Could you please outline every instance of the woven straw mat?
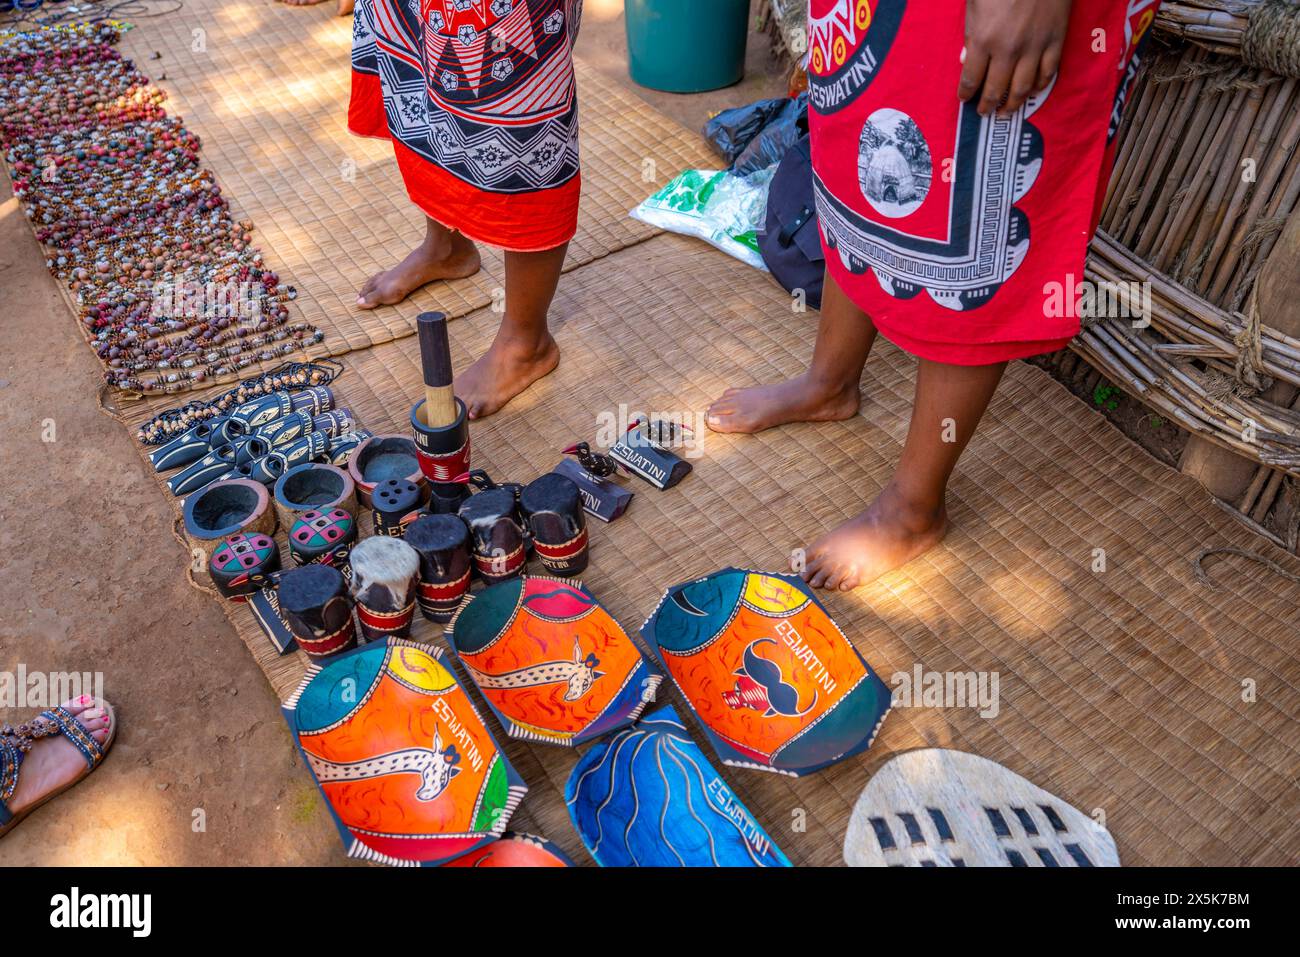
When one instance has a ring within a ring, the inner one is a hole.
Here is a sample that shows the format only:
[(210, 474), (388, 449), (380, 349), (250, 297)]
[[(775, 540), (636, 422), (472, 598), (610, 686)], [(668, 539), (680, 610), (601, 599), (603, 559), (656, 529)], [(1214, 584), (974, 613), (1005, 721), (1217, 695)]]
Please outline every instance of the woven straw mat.
[[(927, 671), (997, 672), (1000, 713), (985, 719), (975, 709), (897, 708), (868, 753), (803, 779), (729, 768), (724, 776), (791, 859), (798, 864), (838, 864), (852, 806), (874, 768), (901, 750), (932, 745), (972, 752), (1002, 763), (1090, 814), (1101, 810), (1126, 865), (1287, 864), (1298, 859), (1300, 668), (1295, 642), (1300, 586), (1235, 557), (1210, 562), (1217, 589), (1196, 582), (1191, 561), (1205, 546), (1233, 546), (1259, 552), (1298, 574), (1300, 562), (1253, 535), (1212, 504), (1198, 484), (1155, 461), (1041, 371), (1019, 362), (1013, 366), (951, 484), (952, 531), (943, 546), (867, 588), (824, 598), (831, 613), (885, 681), (920, 664)], [(561, 367), (499, 414), (473, 426), (475, 463), (499, 480), (528, 481), (556, 465), (567, 443), (593, 437), (602, 411), (697, 412), (726, 387), (775, 380), (807, 366), (817, 316), (792, 312), (790, 298), (766, 277), (692, 240), (665, 234), (574, 271), (562, 283), (553, 314)], [(692, 475), (667, 493), (627, 476), (636, 496), (628, 513), (611, 526), (592, 521), (593, 561), (584, 582), (633, 635), (667, 586), (731, 565), (782, 571), (791, 552), (860, 510), (890, 477), (905, 436), (914, 383), (910, 357), (881, 341), (863, 379), (863, 410), (848, 422), (787, 427), (754, 437), (706, 435)], [(407, 433), (409, 408), (422, 391), (415, 341), (379, 345), (350, 355), (335, 391), (369, 429)], [(505, 750), (531, 789), (512, 825), (544, 834), (586, 862), (563, 803), (563, 786), (577, 756), (566, 749), (509, 741)], [(232, 621), (282, 697), (294, 688), (305, 665), (298, 655), (278, 658), (244, 606), (226, 605)], [(500, 317), (487, 308), (449, 326), (457, 369), (487, 348)], [(704, 736), (675, 690), (664, 684), (659, 701), (674, 703), (700, 742)], [(157, 402), (131, 407), (129, 425), (145, 419)], [(415, 636), (442, 644), (436, 628), (421, 621)], [(500, 742), (501, 727), (482, 709)]]

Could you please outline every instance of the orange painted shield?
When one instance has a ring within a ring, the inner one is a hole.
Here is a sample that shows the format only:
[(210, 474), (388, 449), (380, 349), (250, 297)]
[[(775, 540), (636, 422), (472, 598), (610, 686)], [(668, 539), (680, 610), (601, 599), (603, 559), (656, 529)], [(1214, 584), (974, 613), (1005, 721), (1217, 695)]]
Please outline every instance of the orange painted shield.
[(389, 863), (436, 864), (466, 852), (502, 833), (526, 788), (500, 752), (464, 690), (441, 661), (439, 650), (392, 638), (386, 643), (373, 643), (310, 670), (299, 690), (285, 703), (286, 716), (352, 856)]
[(671, 589), (641, 631), (705, 726), (724, 763), (798, 775), (813, 771), (867, 748), (890, 705), (890, 693), (799, 578), (728, 569)]
[(511, 736), (570, 747), (631, 723), (653, 699), (662, 676), (651, 667), (621, 627), (579, 583), (559, 579), (523, 577), (493, 585), (466, 602), (446, 633), (463, 664)]

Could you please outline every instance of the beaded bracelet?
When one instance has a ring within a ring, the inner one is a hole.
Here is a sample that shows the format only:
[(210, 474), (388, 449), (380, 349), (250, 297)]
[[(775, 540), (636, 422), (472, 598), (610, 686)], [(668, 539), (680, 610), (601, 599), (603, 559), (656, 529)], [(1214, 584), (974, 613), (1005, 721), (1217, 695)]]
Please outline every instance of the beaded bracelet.
[(275, 391), (300, 389), (308, 387), (330, 385), (344, 370), (342, 364), (331, 360), (291, 362), (242, 382), (211, 400), (190, 402), (183, 406), (163, 411), (138, 428), (137, 439), (144, 445), (160, 445), (190, 428), (198, 422), (217, 416), (246, 401)]

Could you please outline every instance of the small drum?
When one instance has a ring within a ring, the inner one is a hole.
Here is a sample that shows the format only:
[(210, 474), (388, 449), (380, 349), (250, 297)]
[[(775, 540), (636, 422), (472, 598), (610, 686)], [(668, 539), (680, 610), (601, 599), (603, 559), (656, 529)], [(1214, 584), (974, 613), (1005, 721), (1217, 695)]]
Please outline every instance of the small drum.
[(408, 637), (412, 624), (421, 558), (410, 545), (397, 538), (375, 536), (361, 541), (352, 551), (350, 559), (352, 571), (352, 590), (356, 601), (357, 613), (363, 637), (368, 641)]
[(318, 563), (340, 567), (346, 564), (352, 546), (357, 540), (358, 532), (355, 521), (350, 513), (340, 507), (322, 511), (311, 511), (304, 514), (292, 525), (288, 538), (290, 554), (295, 564), (301, 566)]
[(527, 516), (536, 553), (547, 570), (558, 576), (565, 577), (579, 574), (588, 566), (589, 552), (588, 532), (583, 505), (578, 486), (570, 478), (554, 473), (542, 476), (524, 488), (519, 503)]
[(420, 555), (420, 577), (417, 596), (421, 612), (428, 620), (442, 624), (450, 622), (469, 588), (472, 567), (468, 527), (458, 515), (437, 514), (420, 517), (406, 529), (405, 541)]
[(394, 478), (378, 483), (372, 493), (374, 532), (378, 535), (401, 538), (405, 533), (406, 527), (418, 518), (421, 510), (422, 488), (410, 480)]
[(269, 576), (281, 568), (280, 551), (273, 538), (260, 533), (234, 535), (223, 540), (214, 551), (208, 563), (210, 577), (221, 594), (232, 601), (245, 602), (247, 597), (270, 585)]
[(472, 495), (461, 506), (459, 514), (468, 526), (472, 537), (474, 565), (481, 578), (489, 584), (505, 581), (522, 573), (526, 564), (526, 536), (514, 489), (496, 486)]
[(345, 578), (338, 569), (322, 564), (312, 564), (290, 570), (281, 576), (278, 588), (279, 607), (300, 648), (313, 659), (321, 659), (356, 646), (356, 639), (351, 603)]

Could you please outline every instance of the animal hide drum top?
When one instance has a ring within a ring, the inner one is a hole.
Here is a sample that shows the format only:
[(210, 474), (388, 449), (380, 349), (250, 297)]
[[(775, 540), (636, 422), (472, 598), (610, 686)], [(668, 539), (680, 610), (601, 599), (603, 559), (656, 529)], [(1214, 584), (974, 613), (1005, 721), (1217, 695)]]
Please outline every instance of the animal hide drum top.
[(604, 735), (635, 720), (654, 697), (662, 676), (652, 668), (622, 628), (579, 582), (524, 576), (493, 585), (466, 601), (445, 634), (481, 692), (511, 736), (534, 741), (570, 746)]
[(434, 866), (466, 853), (500, 836), (527, 789), (499, 749), (467, 694), (442, 662), (440, 650), (400, 639), (388, 639), (339, 656), (308, 671), (300, 688), (284, 703), (284, 715), (333, 815), (349, 856), (395, 865)]
[(728, 569), (670, 589), (641, 630), (645, 641), (657, 651), (670, 675), (703, 724), (722, 761), (728, 765), (773, 771), (795, 776), (815, 771), (867, 749), (891, 706), (891, 694), (799, 578)]

